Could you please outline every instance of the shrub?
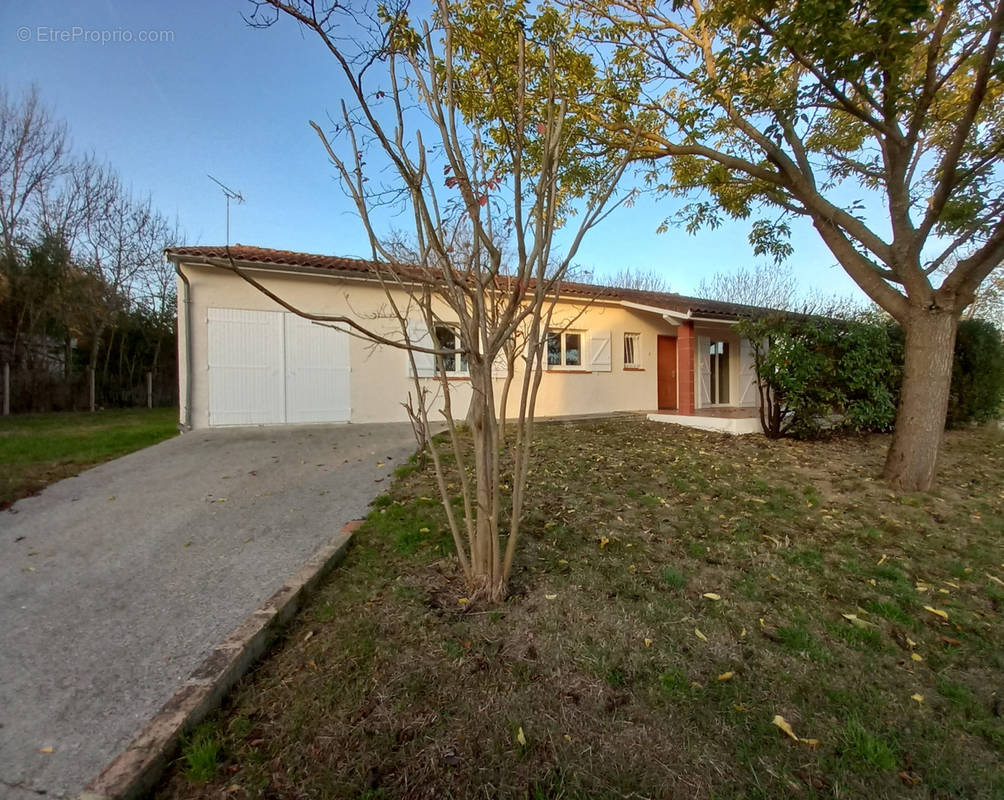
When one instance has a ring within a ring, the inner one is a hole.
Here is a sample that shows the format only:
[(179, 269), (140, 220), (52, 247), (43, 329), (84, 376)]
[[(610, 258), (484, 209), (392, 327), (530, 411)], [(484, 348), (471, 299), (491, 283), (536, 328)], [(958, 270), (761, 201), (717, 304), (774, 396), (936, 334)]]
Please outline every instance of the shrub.
[(894, 422), (900, 370), (895, 358), (896, 348), (888, 325), (865, 320), (839, 321), (822, 318), (776, 316), (740, 322), (738, 332), (752, 343), (761, 403), (761, 419), (764, 431), (771, 439), (786, 435), (802, 438), (816, 437), (831, 427), (831, 416), (841, 415), (843, 427), (859, 432), (889, 430)]
[(990, 322), (978, 319), (960, 321), (957, 334), (947, 421), (949, 428), (972, 422), (985, 422), (999, 417), (1004, 396), (1004, 347), (1000, 331)]

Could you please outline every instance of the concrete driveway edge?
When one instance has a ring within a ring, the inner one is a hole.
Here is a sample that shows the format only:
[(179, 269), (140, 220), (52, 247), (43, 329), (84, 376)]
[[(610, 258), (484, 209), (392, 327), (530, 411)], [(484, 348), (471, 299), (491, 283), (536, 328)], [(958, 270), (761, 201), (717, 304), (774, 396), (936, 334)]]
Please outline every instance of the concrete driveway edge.
[(313, 591), (321, 580), (344, 559), (354, 531), (363, 523), (359, 520), (350, 522), (328, 543), (322, 547), (277, 591), (257, 610), (247, 617), (224, 641), (217, 645), (143, 730), (129, 744), (81, 793), (80, 800), (133, 800), (148, 793), (163, 773), (183, 736), (219, 706), (229, 690), (261, 656), (281, 626), (292, 618), (299, 608), (305, 595)]

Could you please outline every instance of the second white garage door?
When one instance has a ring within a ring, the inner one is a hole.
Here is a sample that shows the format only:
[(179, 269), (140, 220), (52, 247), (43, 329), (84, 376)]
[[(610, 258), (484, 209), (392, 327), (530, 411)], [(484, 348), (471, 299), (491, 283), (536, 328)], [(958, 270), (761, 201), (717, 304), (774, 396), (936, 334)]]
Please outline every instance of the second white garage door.
[(209, 308), (208, 315), (209, 425), (234, 425), (349, 421), (350, 416), (349, 365), (349, 345), (347, 333), (316, 324), (290, 313), (236, 309)]

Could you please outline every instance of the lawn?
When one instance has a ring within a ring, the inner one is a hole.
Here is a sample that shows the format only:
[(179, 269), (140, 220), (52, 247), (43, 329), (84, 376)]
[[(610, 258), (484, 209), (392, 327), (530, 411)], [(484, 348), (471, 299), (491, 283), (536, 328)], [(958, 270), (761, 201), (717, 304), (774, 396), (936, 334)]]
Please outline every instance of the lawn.
[(149, 409), (103, 410), (95, 413), (79, 412), (20, 415), (0, 419), (0, 510), (19, 499), (37, 493), (48, 484), (79, 473), (86, 468), (156, 443), (176, 434), (177, 409)]
[[(1004, 552), (1004, 438), (998, 428), (947, 433), (940, 491), (930, 495), (892, 493), (878, 479), (888, 437), (805, 443), (731, 437), (628, 419), (538, 426), (527, 531), (508, 601), (496, 607), (466, 602), (428, 468), (409, 464), (375, 505), (346, 560), (300, 614), (271, 654), (240, 683), (221, 710), (192, 735), (155, 796), (167, 798), (753, 798), (870, 797), (999, 798), (1004, 796), (1004, 724), (999, 693), (1004, 691)], [(774, 721), (778, 716), (792, 728), (792, 739)]]

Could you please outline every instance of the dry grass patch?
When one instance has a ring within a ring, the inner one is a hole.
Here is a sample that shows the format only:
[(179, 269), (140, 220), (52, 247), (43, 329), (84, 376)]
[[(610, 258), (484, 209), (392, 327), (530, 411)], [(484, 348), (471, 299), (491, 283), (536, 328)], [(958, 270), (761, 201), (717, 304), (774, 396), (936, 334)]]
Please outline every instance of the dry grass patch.
[[(1004, 579), (1004, 442), (998, 429), (949, 433), (944, 451), (944, 488), (934, 495), (894, 495), (878, 480), (886, 437), (805, 443), (731, 437), (635, 420), (539, 425), (525, 541), (507, 602), (495, 608), (466, 604), (428, 468), (407, 469), (375, 507), (344, 564), (303, 612), (278, 648), (239, 687), (211, 726), (220, 748), (215, 774), (201, 784), (180, 763), (158, 792), (159, 798), (475, 798), (1001, 797), (1004, 730), (998, 693), (1004, 689), (1004, 586), (987, 576)], [(771, 722), (777, 714), (818, 747), (792, 740)]]

